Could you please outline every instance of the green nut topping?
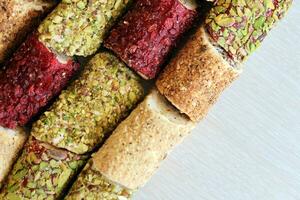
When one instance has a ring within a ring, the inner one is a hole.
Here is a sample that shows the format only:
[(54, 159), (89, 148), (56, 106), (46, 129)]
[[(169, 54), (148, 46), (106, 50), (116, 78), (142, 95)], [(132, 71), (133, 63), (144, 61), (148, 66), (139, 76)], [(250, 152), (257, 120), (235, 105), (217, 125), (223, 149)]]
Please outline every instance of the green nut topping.
[(129, 111), (136, 105), (143, 95), (143, 89), (138, 80), (138, 77), (113, 55), (106, 53), (99, 53), (88, 63), (82, 74), (67, 90), (63, 91), (59, 98), (48, 111), (44, 113), (42, 117), (33, 126), (32, 135), (42, 141), (50, 143), (58, 147), (67, 149), (72, 152), (82, 154), (92, 150), (103, 141), (104, 137), (115, 128), (118, 123), (129, 114)]
[(123, 12), (130, 0), (63, 0), (57, 7), (43, 22), (38, 29), (40, 35), (39, 39), (49, 48), (53, 49), (57, 52), (70, 56), (78, 55), (79, 56), (87, 56), (95, 53), (102, 42), (103, 38), (114, 22)]
[(228, 53), (229, 56), (236, 62), (242, 62), (257, 48), (277, 21), (282, 18), (292, 4), (292, 0), (240, 0), (217, 0), (215, 5), (209, 13), (206, 19), (206, 27), (208, 32), (213, 40)]
[(61, 196), (65, 188), (69, 185), (69, 181), (77, 174), (79, 169), (81, 169), (86, 162), (88, 156), (80, 156), (54, 147), (36, 140), (31, 137), (25, 146), (21, 156), (17, 161), (8, 177), (7, 181), (0, 193), (0, 199), (3, 200), (49, 200), (56, 199)]
[(83, 200), (81, 199), (90, 200), (94, 200), (98, 199), (105, 200), (126, 200), (131, 199), (132, 191), (124, 188), (122, 186), (115, 184), (111, 182), (101, 175), (101, 173), (94, 169), (92, 160), (90, 160), (84, 169), (81, 173), (68, 194), (65, 199), (68, 200)]

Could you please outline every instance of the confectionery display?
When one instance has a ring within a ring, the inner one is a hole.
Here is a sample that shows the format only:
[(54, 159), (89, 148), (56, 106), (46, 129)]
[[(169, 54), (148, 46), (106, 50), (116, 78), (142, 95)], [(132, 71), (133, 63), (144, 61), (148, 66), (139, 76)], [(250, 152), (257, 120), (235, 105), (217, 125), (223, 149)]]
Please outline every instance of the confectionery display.
[[(204, 118), (225, 89), (229, 87), (234, 80), (238, 78), (247, 59), (261, 44), (270, 31), (285, 15), (292, 4), (292, 0), (209, 0), (205, 1), (181, 0), (66, 0), (60, 1), (40, 0), (0, 0), (0, 60), (1, 66), (0, 75), (0, 200), (54, 200), (58, 199), (77, 200), (130, 200), (135, 191), (145, 185), (171, 151), (188, 136), (199, 121)], [(206, 13), (201, 13), (200, 7), (210, 7)], [(52, 9), (51, 13), (41, 22), (42, 17)], [(33, 28), (40, 22), (37, 31)], [(156, 79), (153, 83), (147, 79)], [(203, 22), (198, 21), (203, 16)]]

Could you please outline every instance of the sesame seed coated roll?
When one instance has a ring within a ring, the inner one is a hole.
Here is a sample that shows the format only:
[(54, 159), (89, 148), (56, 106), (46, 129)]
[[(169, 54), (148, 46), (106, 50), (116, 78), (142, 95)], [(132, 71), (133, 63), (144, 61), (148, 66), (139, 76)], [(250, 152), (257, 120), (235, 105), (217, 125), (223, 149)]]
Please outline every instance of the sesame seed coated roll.
[(102, 42), (103, 38), (112, 25), (115, 20), (122, 14), (129, 2), (129, 0), (91, 0), (89, 1), (85, 0), (63, 0), (58, 6), (43, 22), (39, 27), (40, 38), (46, 46), (60, 53), (70, 56), (78, 55), (79, 56), (86, 56), (94, 54)]
[(151, 79), (155, 77), (160, 70), (170, 52), (175, 46), (182, 35), (192, 24), (197, 15), (196, 6), (192, 7), (190, 2), (189, 6), (185, 5), (190, 1), (168, 0), (137, 0), (132, 8), (117, 25), (113, 28), (105, 42), (105, 46), (113, 51), (130, 67), (136, 71), (145, 79)]
[(79, 154), (85, 153), (92, 150), (103, 141), (109, 132), (113, 130), (120, 120), (127, 116), (128, 112), (136, 105), (143, 95), (143, 91), (142, 86), (138, 83), (139, 77), (132, 72), (120, 61), (114, 55), (107, 53), (99, 53), (88, 63), (80, 77), (60, 95), (58, 100), (54, 104), (33, 126), (32, 133), (37, 139), (43, 141)]
[(197, 121), (203, 118), (207, 113), (209, 109), (215, 102), (223, 90), (239, 75), (239, 71), (230, 65), (210, 42), (209, 38), (202, 27), (200, 27), (193, 36), (192, 35), (184, 46), (179, 52), (171, 61), (160, 76), (158, 78), (156, 85), (159, 91), (176, 107), (183, 113), (189, 116), (193, 121)]
[(63, 193), (72, 178), (74, 178), (78, 171), (86, 162), (88, 156), (80, 156), (57, 148), (45, 143), (39, 141), (31, 137), (26, 144), (22, 154), (17, 161), (9, 175), (6, 183), (0, 193), (0, 199), (5, 200), (35, 200), (58, 199)]
[(157, 169), (162, 161), (173, 147), (182, 141), (184, 137), (188, 135), (191, 130), (195, 125), (184, 116), (180, 115), (180, 113), (166, 101), (164, 97), (159, 94), (157, 90), (153, 90), (146, 98), (115, 130), (98, 152), (92, 158), (96, 169), (108, 179), (125, 187), (131, 189), (136, 189), (144, 185)]

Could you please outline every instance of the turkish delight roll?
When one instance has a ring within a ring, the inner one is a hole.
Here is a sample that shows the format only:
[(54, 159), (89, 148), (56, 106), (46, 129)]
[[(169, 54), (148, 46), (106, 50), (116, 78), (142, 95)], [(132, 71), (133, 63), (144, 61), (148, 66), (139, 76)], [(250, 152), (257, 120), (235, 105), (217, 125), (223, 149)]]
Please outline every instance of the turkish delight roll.
[(98, 145), (103, 142), (103, 140), (107, 135), (128, 113), (137, 103), (143, 95), (143, 91), (142, 87), (138, 81), (139, 77), (129, 70), (124, 64), (111, 54), (107, 53), (99, 53), (88, 63), (80, 77), (60, 95), (58, 100), (54, 104), (33, 126), (32, 133), (36, 138), (42, 141), (47, 142), (61, 148), (64, 148), (76, 153), (81, 154), (91, 151)]
[(136, 189), (144, 185), (157, 169), (162, 161), (171, 149), (185, 138), (194, 127), (195, 124), (186, 117), (182, 115), (171, 105), (167, 101), (163, 96), (159, 94), (157, 90), (153, 90), (146, 98), (115, 130), (98, 152), (94, 155), (93, 160), (95, 168), (105, 177), (109, 180), (130, 189)]
[(0, 193), (0, 199), (7, 200), (15, 199), (18, 200), (32, 200), (55, 199), (59, 198), (63, 194), (64, 190), (68, 185), (70, 180), (73, 179), (86, 162), (88, 156), (80, 156), (57, 148), (45, 143), (39, 141), (31, 137), (26, 144), (22, 154), (17, 161), (9, 175), (6, 183)]
[(176, 55), (166, 67), (156, 82), (156, 85), (159, 91), (176, 107), (183, 113), (187, 114), (193, 121), (197, 121), (203, 118), (207, 114), (210, 107), (215, 103), (222, 91), (232, 83), (238, 76), (240, 72), (239, 67), (234, 67), (218, 51), (211, 43), (204, 29), (201, 27), (197, 29), (195, 34), (191, 36), (180, 52)]
[(8, 62), (4, 65), (5, 70), (0, 75), (0, 125), (4, 127), (14, 128), (18, 125), (23, 126), (49, 102), (52, 98), (58, 94), (79, 67), (77, 63), (68, 58), (58, 56), (47, 49), (38, 39), (36, 34), (31, 34)]
[(128, 66), (132, 68), (144, 78), (147, 79), (151, 79), (155, 77), (160, 70), (161, 66), (165, 61), (171, 50), (182, 35), (192, 24), (197, 15), (196, 6), (191, 1), (169, 0), (137, 0), (132, 8), (117, 25), (113, 28), (105, 42), (105, 46), (115, 52)]
[(10, 129), (7, 129), (0, 126), (0, 178), (0, 189), (5, 178), (9, 172), (21, 149), (27, 138), (27, 134), (25, 132), (22, 128), (18, 128), (14, 130)]
[(207, 16), (205, 22), (206, 29), (214, 43), (227, 52), (229, 57), (238, 62), (244, 61), (251, 53), (257, 49), (268, 33), (280, 19), (284, 17), (291, 5), (293, 0), (253, 0), (249, 1), (241, 0), (230, 1), (224, 0), (215, 1), (214, 6)]
[(95, 167), (93, 160), (91, 159), (88, 163), (75, 182), (65, 199), (68, 200), (80, 200), (84, 199), (97, 200), (95, 199), (104, 200), (127, 200), (131, 199), (132, 190), (127, 189), (120, 185), (116, 183), (112, 182), (102, 175)]
[(129, 0), (63, 0), (50, 15), (43, 22), (39, 27), (40, 38), (46, 46), (60, 53), (70, 56), (78, 55), (79, 56), (86, 56), (94, 54), (101, 44), (104, 37), (116, 19), (122, 14), (129, 2)]
[(0, 63), (2, 63), (14, 49), (16, 47), (20, 44), (22, 40), (26, 37), (27, 33), (31, 31), (43, 16), (46, 13), (56, 4), (54, 0), (0, 0)]
[(193, 121), (197, 121), (203, 118), (207, 113), (209, 109), (216, 101), (224, 89), (230, 85), (240, 72), (240, 64), (244, 62), (249, 55), (258, 47), (267, 34), (274, 25), (287, 11), (291, 4), (292, 0), (273, 1), (269, 0), (263, 1), (259, 0), (249, 1), (240, 0), (234, 1), (218, 0), (207, 16), (203, 27), (198, 28), (196, 32), (188, 41), (178, 54), (171, 61), (159, 77), (156, 83), (159, 91), (174, 105), (182, 112), (188, 115)]

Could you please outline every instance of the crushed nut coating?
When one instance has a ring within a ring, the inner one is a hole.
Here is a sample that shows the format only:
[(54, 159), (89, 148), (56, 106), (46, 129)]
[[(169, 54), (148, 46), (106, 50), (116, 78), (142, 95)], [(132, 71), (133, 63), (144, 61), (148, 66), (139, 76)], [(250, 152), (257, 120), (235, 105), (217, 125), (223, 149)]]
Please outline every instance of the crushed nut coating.
[(39, 140), (50, 143), (58, 147), (67, 149), (73, 152), (80, 154), (93, 150), (99, 143), (103, 142), (104, 137), (119, 123), (121, 119), (125, 118), (130, 110), (133, 108), (143, 95), (143, 90), (138, 81), (138, 77), (133, 73), (121, 62), (113, 55), (105, 53), (98, 54), (89, 62), (81, 76), (66, 90), (59, 96), (59, 100), (55, 102), (51, 109), (44, 113), (42, 117), (33, 126), (32, 134)]
[(293, 0), (253, 0), (249, 1), (245, 0), (219, 0), (215, 1), (215, 5), (209, 13), (206, 19), (206, 27), (213, 40), (229, 54), (235, 61), (240, 62), (244, 61), (250, 54), (258, 48), (268, 32), (272, 29), (276, 22), (280, 20), (285, 14), (291, 5)]
[(117, 184), (113, 183), (108, 180), (98, 171), (94, 169), (92, 160), (90, 160), (84, 169), (81, 173), (69, 192), (65, 199), (68, 200), (83, 200), (81, 199), (90, 200), (100, 199), (103, 200), (127, 200), (131, 199), (132, 191), (124, 188)]
[(63, 0), (58, 6), (44, 21), (39, 28), (40, 40), (44, 42), (48, 48), (51, 48), (58, 52), (71, 56), (77, 55), (80, 56), (87, 56), (95, 53), (102, 42), (103, 38), (114, 22), (125, 9), (130, 0)]
[(31, 137), (25, 146), (21, 156), (17, 161), (8, 177), (8, 179), (0, 194), (0, 200), (46, 200), (58, 199), (72, 178), (76, 175), (78, 171), (86, 162), (88, 156), (81, 156), (59, 149), (37, 140)]

